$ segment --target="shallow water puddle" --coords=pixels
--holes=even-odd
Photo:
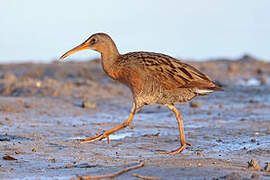
[[[238,80],[237,84],[245,86],[259,86],[260,85],[260,81],[258,79],[253,78],[246,80],[246,81],[242,79]]]
[[[126,138],[124,137],[129,137],[133,135],[131,132],[125,132],[127,133],[123,133],[111,134],[110,136],[110,140],[116,140]],[[78,136],[74,137],[68,138],[73,140],[78,139],[83,139],[88,137],[85,136]],[[107,139],[102,139],[105,140]]]
[[[132,136],[132,133],[128,132],[126,133],[122,133],[114,134],[110,135],[110,140],[112,140],[123,139],[123,138]]]

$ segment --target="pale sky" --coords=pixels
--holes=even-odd
[[[0,62],[14,62],[23,61],[48,62],[57,58],[67,51],[81,43],[93,33],[102,32],[108,33],[118,46],[120,53],[125,53],[133,51],[148,51],[164,53],[179,58],[189,59],[194,58],[200,60],[221,57],[230,57],[237,58],[246,53],[250,54],[265,60],[270,60],[270,0],[184,0],[138,0],[134,1],[120,0],[81,0],[77,1],[71,0],[48,0],[44,1],[30,0],[0,0]],[[67,59],[82,60],[100,56],[97,52],[84,50],[73,55]]]

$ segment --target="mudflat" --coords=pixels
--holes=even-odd
[[[68,179],[78,176],[108,174],[139,163],[145,161],[144,167],[123,174],[116,179],[138,179],[132,173],[164,179],[219,179],[270,178],[270,172],[264,169],[265,163],[270,162],[270,63],[258,60],[250,56],[244,56],[234,61],[223,59],[200,62],[192,61],[188,62],[207,74],[220,85],[224,88],[225,92],[216,92],[206,96],[196,97],[191,103],[181,104],[176,106],[183,114],[185,134],[188,142],[193,144],[180,154],[174,155],[164,155],[156,154],[157,151],[163,151],[172,150],[179,146],[179,139],[177,123],[172,112],[165,107],[158,105],[144,107],[134,118],[132,126],[116,133],[110,137],[111,143],[107,144],[106,140],[85,144],[80,144],[74,139],[89,137],[116,126],[125,121],[129,114],[132,101],[131,93],[128,88],[108,78],[103,71],[99,59],[86,62],[54,62],[46,64],[25,63],[21,64],[0,64],[0,128],[0,179]],[[247,164],[251,159],[255,159],[260,167],[256,169]]]

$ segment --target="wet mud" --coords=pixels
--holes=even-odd
[[[68,179],[76,176],[109,174],[145,160],[145,166],[122,175],[115,179],[139,179],[132,176],[133,173],[165,179],[246,179],[255,178],[266,179],[270,178],[268,165],[270,161],[270,87],[269,80],[270,72],[269,63],[255,60],[245,55],[242,59],[233,62],[225,60],[205,62],[191,62],[217,82],[224,88],[225,92],[216,92],[209,95],[195,98],[192,103],[180,104],[176,106],[182,113],[187,141],[192,144],[180,154],[174,155],[162,155],[155,152],[172,150],[180,146],[177,122],[173,114],[165,107],[158,105],[144,107],[134,118],[131,127],[121,130],[110,137],[110,144],[105,140],[93,143],[80,144],[74,139],[92,136],[116,126],[125,121],[130,112],[132,100],[129,89],[107,77],[102,70],[99,60],[95,60],[87,62],[68,62],[44,64],[12,64],[0,65],[0,100],[0,179]],[[250,163],[252,159],[257,161],[256,168],[250,168]],[[243,65],[250,70],[242,71]]]

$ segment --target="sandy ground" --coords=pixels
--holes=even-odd
[[[69,62],[46,64],[9,64],[0,66],[1,73],[0,88],[1,99],[0,108],[0,179],[67,179],[81,175],[98,175],[114,172],[145,160],[146,166],[121,175],[115,179],[139,179],[132,176],[132,173],[164,179],[247,179],[251,178],[270,179],[270,173],[263,170],[266,162],[270,162],[270,87],[267,80],[270,75],[267,68],[269,63],[248,60],[244,64],[242,60],[234,62],[224,61],[205,62],[199,63],[191,62],[222,85],[225,91],[213,93],[207,96],[197,97],[193,101],[199,107],[193,107],[188,103],[176,106],[183,114],[186,138],[192,145],[180,154],[174,155],[161,155],[154,152],[175,149],[179,144],[178,129],[176,120],[172,113],[166,108],[158,105],[145,107],[135,116],[132,126],[112,135],[110,145],[106,140],[87,144],[78,144],[74,139],[92,136],[122,123],[129,115],[132,100],[129,90],[120,84],[107,78],[100,67],[99,61],[95,61],[80,63]],[[257,171],[248,168],[248,162],[252,159],[256,159],[261,168]],[[238,73],[242,66],[250,63],[250,69],[244,73]],[[90,107],[82,108],[82,101],[87,101]],[[6,154],[17,160],[4,160]],[[214,67],[220,70],[213,73]]]

